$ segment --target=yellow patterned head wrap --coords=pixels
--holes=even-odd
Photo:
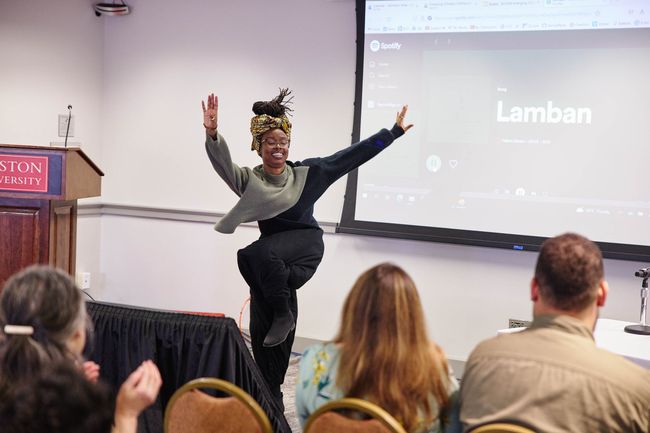
[[[269,101],[258,101],[253,104],[253,111],[256,115],[251,120],[251,126],[250,128],[253,138],[250,150],[256,150],[259,155],[261,151],[261,136],[269,130],[280,129],[285,133],[290,141],[292,125],[286,115],[293,110],[288,106],[292,103],[293,96],[289,97],[291,91],[287,88],[281,88],[279,94],[273,99]]]
[[[276,129],[280,129],[285,132],[289,140],[291,139],[291,131],[292,125],[287,116],[283,114],[279,117],[275,117],[267,114],[262,114],[253,117],[251,120],[250,130],[252,134],[253,138],[251,146],[251,150],[254,150],[260,153],[261,145],[261,138],[263,134],[270,130]]]

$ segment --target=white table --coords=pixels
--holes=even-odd
[[[620,355],[645,368],[650,370],[650,336],[631,334],[624,331],[625,326],[635,323],[609,319],[602,319],[598,319],[594,333],[594,338],[597,346],[601,348]],[[521,331],[526,328],[509,328],[497,331],[498,334],[503,334]]]
[[[631,334],[624,331],[624,327],[634,323],[602,318],[597,321],[596,328],[594,332],[594,336],[597,346],[618,354],[627,358],[633,362],[650,370],[650,336]]]

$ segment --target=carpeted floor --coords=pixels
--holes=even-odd
[[[284,414],[287,421],[292,430],[292,433],[302,433],[302,429],[296,414],[295,403],[295,395],[296,383],[299,373],[300,355],[292,354],[289,361],[289,365],[286,373],[284,382],[281,388],[283,395],[283,401],[285,408]],[[244,332],[244,339],[249,350],[252,355],[252,349],[250,345],[250,338],[246,330]]]
[[[296,383],[299,373],[299,369],[300,355],[292,355],[290,359],[289,365],[282,388],[283,396],[283,400],[285,407],[285,411],[284,413],[288,423],[291,428],[293,433],[302,433],[302,429],[299,422],[296,414],[295,401],[295,395]]]

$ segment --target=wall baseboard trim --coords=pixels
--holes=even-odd
[[[187,222],[215,224],[226,214],[222,213],[182,209],[140,206],[110,203],[92,203],[78,205],[78,215],[81,217],[99,217],[108,215],[134,218],[157,219],[182,222]],[[337,223],[331,222],[318,222],[325,233],[335,233]],[[242,226],[257,227],[255,222],[241,224]]]

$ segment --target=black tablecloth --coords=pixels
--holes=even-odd
[[[101,366],[101,378],[115,389],[146,359],[154,360],[161,372],[163,383],[157,402],[143,413],[139,421],[138,433],[163,433],[162,424],[164,409],[174,391],[187,382],[198,377],[217,377],[233,383],[242,388],[256,400],[268,415],[275,432],[292,433],[283,414],[274,402],[264,380],[247,347],[234,320],[229,318],[180,313],[96,302],[87,302],[88,310],[94,324],[94,338],[89,350],[89,358]]]

